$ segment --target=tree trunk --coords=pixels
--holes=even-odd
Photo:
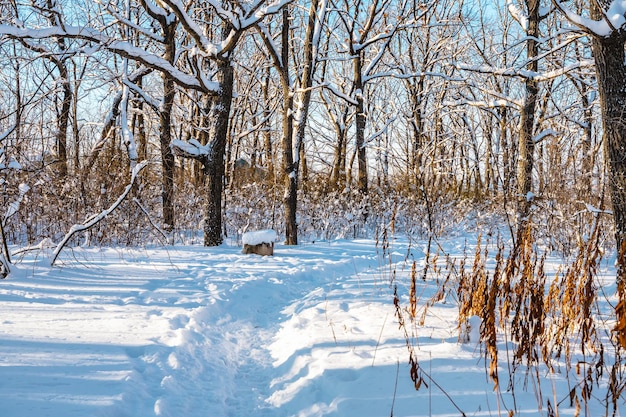
[[[285,242],[286,245],[298,245],[297,224],[297,191],[298,187],[297,182],[298,178],[297,161],[294,162],[293,137],[293,95],[291,89],[289,73],[289,50],[290,28],[289,30],[290,17],[289,8],[284,8],[282,15],[282,30],[281,34],[282,40],[281,59],[282,65],[280,69],[281,81],[283,92],[283,144],[282,148],[283,156],[282,164],[283,172],[283,179],[285,186],[285,196],[284,201],[286,237]]]
[[[346,134],[345,125],[341,125],[341,123],[335,123],[335,132],[337,136],[337,141],[335,146],[333,162],[330,180],[330,189],[342,190],[345,188],[346,174],[345,170],[346,150]]]
[[[584,110],[584,135],[581,142],[582,148],[582,163],[581,184],[579,187],[578,199],[586,199],[590,198],[592,183],[593,165],[593,151],[592,147],[593,137],[593,133],[592,129],[593,123],[593,114],[588,94],[589,85],[581,82],[580,87],[581,103]]]
[[[517,182],[518,206],[518,237],[522,236],[528,224],[532,202],[532,176],[534,161],[534,151],[535,147],[534,134],[535,115],[538,93],[538,82],[532,78],[525,78],[525,85],[526,95],[520,118]],[[538,72],[538,44],[539,32],[538,28],[539,20],[539,0],[526,0],[528,11],[528,23],[526,47],[527,70],[533,73]]]
[[[228,135],[229,119],[232,101],[234,78],[234,70],[229,60],[219,61],[217,77],[221,87],[218,95],[214,101],[211,109],[212,133],[210,151],[204,164],[206,198],[205,202],[204,225],[204,246],[218,246],[223,242],[222,231],[222,202],[223,180],[225,169],[225,163],[224,159]]]
[[[412,172],[415,180],[415,185],[419,188],[422,184],[423,156],[424,148],[426,143],[424,131],[423,104],[424,105],[422,98],[425,84],[425,77],[421,75],[417,82],[407,81],[407,90],[410,94],[411,111],[412,117],[411,121],[412,135],[411,153],[409,157],[410,165],[410,172]]]
[[[270,71],[270,67],[268,66],[264,75],[264,81],[262,86],[263,102],[264,107],[263,116],[265,120],[263,130],[263,131],[265,162],[269,180],[273,182],[275,177],[275,173],[273,151],[271,129],[271,123],[270,119],[271,111],[269,103],[269,93]]]
[[[65,179],[68,173],[67,148],[67,136],[71,107],[73,98],[73,94],[67,68],[64,62],[59,60],[57,64],[62,85],[62,89],[63,93],[62,98],[61,113],[59,114],[57,130],[56,146],[58,174],[60,179]]]
[[[168,232],[173,230],[175,223],[173,202],[174,198],[174,170],[175,164],[174,155],[171,148],[172,134],[172,128],[171,124],[172,110],[176,93],[176,88],[174,80],[163,72],[163,101],[162,108],[160,112],[160,147],[162,162],[162,192],[163,228]],[[176,25],[171,24],[164,27],[165,51],[164,57],[168,62],[173,63],[175,59],[176,51],[175,39]]]
[[[138,144],[138,156],[139,162],[148,159],[147,150],[147,136],[145,124],[145,118],[144,114],[145,110],[144,101],[142,100],[136,100],[136,113],[133,118],[134,126],[134,134],[136,135]],[[137,80],[137,84],[141,89],[143,86],[143,78],[141,77]]]
[[[626,282],[626,268],[624,256],[624,248],[626,248],[626,151],[626,117],[623,112],[626,101],[626,78],[625,53],[624,48],[626,40],[626,35],[619,33],[614,33],[608,37],[593,37],[592,46],[596,67],[601,112],[603,123],[603,141],[605,153],[609,168],[609,184],[613,208],[613,215],[615,223],[615,236],[617,247],[617,281],[621,293]]]
[[[496,178],[494,174],[493,167],[494,162],[493,159],[493,132],[494,118],[492,113],[489,113],[485,116],[486,120],[484,123],[486,145],[484,161],[485,167],[485,192],[489,194],[497,189],[497,185],[493,184]]]
[[[368,178],[367,159],[365,139],[366,117],[364,99],[364,86],[361,73],[363,67],[361,57],[357,56],[353,61],[354,69],[356,96],[357,102],[355,120],[356,124],[355,139],[355,143],[357,154],[358,169],[357,186],[358,190],[363,194],[368,194]]]

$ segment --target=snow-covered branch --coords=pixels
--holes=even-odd
[[[280,50],[274,41],[272,36],[269,31],[268,27],[262,22],[258,22],[260,23],[255,26],[264,43],[275,66],[279,67],[283,67],[282,60]]]
[[[5,130],[4,132],[0,133],[0,143],[3,141],[16,129],[17,125],[14,124],[14,125]]]
[[[31,188],[26,184],[23,183],[19,185],[19,195],[16,200],[10,203],[4,216],[2,220],[3,224],[5,224],[9,217],[13,216],[19,209],[21,203],[25,195]]]
[[[603,11],[603,20],[594,20],[580,15],[572,11],[564,5],[561,1],[553,0],[554,5],[567,19],[571,23],[579,29],[587,33],[600,37],[608,37],[616,31],[621,30],[626,26],[626,1],[620,0],[613,0],[605,11]]]
[[[205,159],[210,154],[211,148],[211,144],[203,145],[195,139],[190,139],[189,141],[173,140],[171,144],[171,148],[176,155],[186,158],[201,160]]]
[[[53,257],[50,262],[50,266],[53,266],[62,250],[70,239],[77,233],[88,230],[105,218],[118,207],[130,192],[139,173],[148,163],[147,161],[143,161],[138,164],[132,169],[130,182],[126,187],[124,191],[112,205],[98,214],[90,217],[81,224],[76,224],[72,226],[68,232],[57,246],[53,252]]]
[[[558,135],[559,134],[557,131],[548,128],[543,130],[539,133],[533,138],[534,143],[537,144],[549,137],[553,137]]]
[[[136,95],[140,97],[143,102],[150,106],[153,110],[158,111],[160,110],[161,102],[150,97],[146,91],[135,83],[129,80],[128,78],[124,77],[122,83],[126,86]]]
[[[506,107],[519,108],[521,104],[517,101],[506,99],[495,99],[491,100],[468,100],[446,101],[442,103],[445,107],[450,107],[469,106],[483,108],[497,108]]]
[[[513,0],[507,0],[507,4],[509,12],[513,19],[517,21],[525,32],[529,31],[528,30],[528,16],[525,11],[521,9],[515,4]]]
[[[116,9],[109,4],[107,6],[107,10],[112,16],[126,27],[132,29],[134,32],[142,34],[148,38],[163,44],[164,38],[153,32],[147,30],[143,27],[137,24],[126,17],[122,16]]]
[[[358,102],[347,94],[341,91],[331,84],[330,83],[326,83],[322,85],[323,88],[329,91],[339,98],[343,99],[351,105],[354,106],[358,105]]]
[[[111,38],[97,30],[92,28],[66,25],[62,27],[53,26],[46,28],[26,28],[0,24],[0,34],[16,39],[44,39],[61,37],[81,39],[100,44],[105,48],[124,57],[140,63],[148,67],[166,74],[173,79],[181,86],[185,88],[213,93],[217,93],[219,89],[218,83],[213,82],[201,83],[197,78],[181,71],[166,60],[126,41],[122,41]]]
[[[120,120],[122,135],[122,140],[124,144],[127,149],[128,154],[131,164],[135,164],[138,158],[137,150],[133,134],[130,128],[129,128],[127,112],[129,96],[129,89],[127,85],[123,85],[122,100],[120,107]]]
[[[369,143],[374,141],[376,139],[382,135],[387,133],[390,125],[398,118],[396,117],[392,117],[388,119],[383,127],[377,131],[373,132],[364,142],[364,146]]]
[[[169,12],[164,9],[159,5],[154,3],[150,0],[139,0],[142,6],[150,16],[165,23],[169,23],[174,16]]]

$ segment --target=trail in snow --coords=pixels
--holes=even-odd
[[[523,389],[523,372],[516,375],[515,392],[493,390],[478,343],[459,344],[458,307],[450,294],[429,305],[424,325],[412,324],[409,333],[421,369],[435,378],[416,392],[409,376],[406,342],[394,314],[393,285],[397,285],[403,306],[407,304],[411,262],[421,268],[425,259],[417,243],[400,239],[392,242],[384,258],[372,240],[325,242],[295,247],[277,245],[274,258],[241,254],[238,247],[225,245],[219,248],[185,247],[143,249],[80,249],[64,252],[60,267],[48,268],[42,253],[31,252],[18,262],[18,272],[0,283],[0,416],[5,417],[66,417],[73,416],[142,417],[157,416],[180,417],[316,416],[375,417],[386,415],[440,417],[464,414],[478,416],[505,415],[510,410],[523,417],[544,413],[547,399],[558,406],[561,414],[575,413],[567,398],[577,375],[558,372],[542,375],[543,385]],[[431,278],[415,283],[420,315],[442,283]],[[460,258],[467,250],[465,237],[443,243],[444,251]],[[602,415],[604,408],[600,400],[589,403],[589,415]],[[499,367],[501,381],[508,380],[506,360]],[[603,279],[614,281],[614,270],[603,269]]]
[[[61,268],[48,269],[36,260],[23,259],[18,275],[0,285],[0,373],[0,399],[9,413],[3,416],[54,415],[61,409],[65,415],[185,415],[222,416],[274,415],[272,400],[273,359],[268,349],[282,321],[291,314],[285,308],[300,309],[307,303],[302,298],[341,277],[359,272],[353,257],[366,257],[375,263],[375,253],[369,242],[365,245],[352,244],[350,253],[340,253],[331,245],[281,250],[275,257],[242,256],[236,246],[211,249],[192,247],[149,251],[85,251],[66,257]]]

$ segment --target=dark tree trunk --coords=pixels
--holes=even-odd
[[[626,280],[626,267],[624,257],[624,250],[626,246],[626,117],[623,112],[626,105],[626,80],[625,53],[624,48],[626,40],[626,35],[619,33],[615,33],[609,37],[593,37],[592,48],[596,66],[597,78],[603,124],[603,141],[605,153],[609,168],[609,184],[613,208],[613,215],[615,223],[615,236],[618,254],[617,271],[618,285],[622,291]]]
[[[534,135],[535,113],[538,96],[538,82],[532,78],[526,78],[525,83],[526,95],[520,118],[517,183],[518,205],[518,237],[522,235],[528,224],[532,202],[531,192],[532,188],[532,174],[534,163],[534,154],[535,146]],[[539,20],[539,0],[526,0],[528,11],[528,24],[526,46],[526,51],[528,63],[527,70],[535,74],[538,69],[538,44],[539,32],[538,28]]]
[[[407,80],[407,90],[410,94],[411,112],[412,117],[411,122],[412,134],[413,132],[409,161],[409,172],[412,173],[418,187],[422,185],[423,155],[425,143],[423,108],[423,93],[425,84],[425,77],[421,76],[416,83],[411,80]]]
[[[147,136],[145,122],[145,118],[144,114],[145,110],[144,101],[142,100],[136,100],[136,113],[133,119],[133,129],[134,133],[137,138],[138,157],[139,161],[147,160]],[[143,87],[143,79],[141,76],[137,81],[137,85],[141,88]]]
[[[281,60],[282,64],[280,70],[284,100],[283,109],[283,180],[285,184],[285,197],[284,201],[286,237],[285,245],[298,245],[297,222],[297,205],[298,175],[297,162],[294,162],[293,139],[293,104],[294,100],[289,79],[289,46],[290,32],[289,27],[290,17],[289,8],[284,8],[282,15],[282,39]]]
[[[268,173],[268,177],[271,182],[273,182],[275,177],[275,173],[273,153],[270,116],[271,114],[269,99],[270,67],[268,66],[265,73],[262,88],[265,121],[263,129],[264,148],[265,160],[265,165]]]
[[[337,141],[335,146],[332,170],[330,180],[330,188],[338,190],[344,189],[346,184],[346,133],[345,125],[347,113],[344,111],[342,122],[335,123],[335,132],[337,136]]]
[[[368,194],[368,178],[367,157],[365,139],[365,131],[367,119],[365,111],[364,94],[364,85],[361,73],[363,65],[359,55],[354,60],[354,70],[356,97],[357,102],[355,120],[356,125],[355,138],[355,143],[357,155],[358,169],[357,186],[359,191],[363,194]]]
[[[593,114],[587,90],[588,86],[586,84],[582,84],[581,96],[582,104],[584,111],[584,136],[582,140],[582,189],[587,195],[583,197],[588,199],[588,193],[591,192],[592,182],[591,183],[593,167],[593,149],[592,151],[593,133],[592,129],[593,123]],[[582,194],[578,197],[583,198]]]
[[[163,76],[163,87],[164,91],[162,108],[160,112],[160,147],[162,162],[162,182],[163,226],[165,230],[169,231],[173,230],[175,223],[173,202],[174,200],[174,172],[175,164],[174,155],[171,148],[172,134],[172,128],[171,124],[172,110],[176,93],[176,86],[174,81],[164,73]],[[165,50],[164,57],[168,62],[173,63],[175,59],[176,49],[175,41],[176,27],[175,23],[163,27],[164,33]]]
[[[67,146],[67,137],[71,107],[72,106],[73,94],[67,68],[63,61],[57,61],[57,65],[62,83],[62,88],[63,92],[62,97],[61,111],[58,120],[58,128],[56,142],[56,146],[58,174],[61,179],[65,179],[68,173]]]
[[[225,163],[224,159],[229,128],[229,118],[232,102],[234,78],[234,71],[229,60],[218,61],[218,73],[217,77],[221,87],[218,95],[214,101],[211,109],[212,133],[210,151],[204,164],[206,198],[205,202],[204,225],[204,246],[216,246],[221,244],[223,240],[222,233],[222,202],[223,180],[225,169]]]

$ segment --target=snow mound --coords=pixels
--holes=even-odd
[[[276,241],[277,235],[275,231],[271,229],[263,230],[248,232],[244,233],[242,237],[242,243],[245,245],[252,245],[250,246],[258,245],[264,243],[272,243]]]

